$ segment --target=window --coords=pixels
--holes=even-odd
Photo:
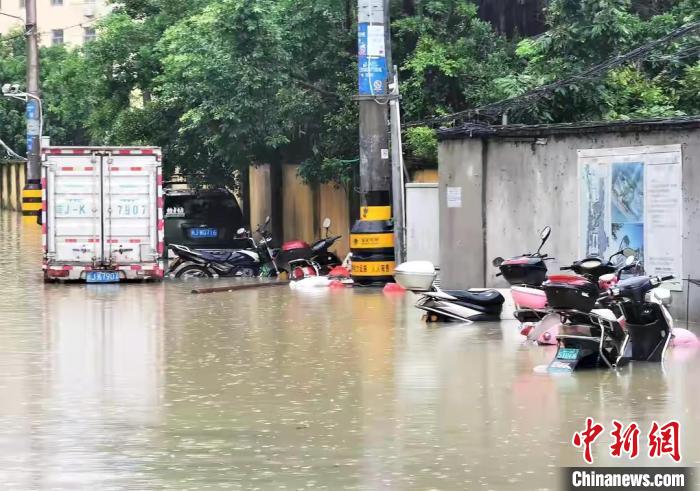
[[[25,0],[19,0],[19,7],[23,9],[25,8]]]
[[[88,43],[95,40],[96,36],[96,32],[95,28],[90,27],[86,27],[85,29],[84,27],[84,34],[83,39],[84,43]]]
[[[63,4],[63,0],[51,0],[51,5],[54,6],[62,6]]]
[[[56,30],[52,30],[52,45],[56,46],[57,45],[63,44],[64,40],[64,31],[61,29],[54,29]]]

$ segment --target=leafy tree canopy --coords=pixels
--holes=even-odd
[[[255,163],[302,163],[301,176],[310,181],[346,181],[356,168],[358,149],[356,87],[356,1],[349,0],[121,0],[98,27],[98,39],[78,49],[42,48],[42,95],[45,103],[46,131],[57,144],[150,144],[164,147],[166,169],[202,173],[214,182],[228,182],[234,170]],[[392,2],[393,63],[398,66],[402,97],[403,122],[415,121],[488,104],[570,76],[700,18],[700,0],[549,0],[546,12],[546,32],[531,38],[506,38],[480,17],[476,0],[396,0]],[[699,114],[700,40],[696,32],[668,44],[645,59],[624,64],[596,78],[579,79],[532,104],[509,111],[510,122],[535,123]],[[0,82],[24,80],[24,41],[13,33],[0,41]],[[1,99],[0,104],[0,137],[22,154],[24,148],[23,107],[16,101]],[[407,161],[435,164],[437,143],[431,128],[414,128],[405,133]]]

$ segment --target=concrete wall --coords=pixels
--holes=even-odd
[[[282,208],[283,226],[283,239],[286,241],[300,239],[311,243],[318,236],[314,206],[314,197],[312,188],[301,180],[297,175],[298,165],[283,165],[282,170],[282,184],[283,204]]]
[[[330,233],[343,236],[333,249],[342,260],[349,251],[350,215],[348,194],[344,188],[329,183],[316,186],[306,185],[297,175],[298,165],[284,165],[281,169],[280,186],[274,186],[269,164],[250,168],[249,188],[250,192],[250,208],[251,224],[253,229],[258,223],[262,223],[267,215],[272,215],[273,224],[276,220],[281,221],[282,240],[300,239],[311,242],[319,238],[323,232],[320,227],[325,217],[330,217],[332,222]],[[273,192],[282,198],[280,217],[276,217],[273,211]]]
[[[2,162],[0,165],[0,208],[16,211],[21,211],[22,207],[22,192],[25,182],[25,164],[22,162]]]
[[[349,198],[345,189],[337,185],[330,183],[326,183],[319,186],[318,191],[319,198],[318,203],[319,208],[318,211],[319,224],[326,217],[330,218],[332,222],[330,230],[331,235],[342,235],[342,238],[337,241],[335,249],[341,260],[346,256],[350,249],[350,232],[351,224],[350,219]]]
[[[539,242],[538,233],[546,224],[552,227],[552,234],[544,251],[559,259],[549,266],[550,271],[558,270],[560,264],[570,264],[578,255],[578,149],[683,144],[683,237],[669,239],[683,240],[683,277],[700,278],[700,131],[688,129],[670,131],[587,133],[548,136],[544,139],[495,137],[487,139],[469,138],[442,141],[439,148],[440,196],[440,225],[442,280],[446,288],[462,288],[484,286],[505,286],[504,281],[494,276],[498,271],[489,263],[496,256],[508,257],[535,250]],[[462,186],[462,208],[446,208],[446,190],[448,186]],[[700,321],[700,287],[691,287],[691,320]],[[674,294],[673,314],[685,319],[685,292]]]
[[[266,217],[272,214],[271,192],[270,185],[270,165],[261,165],[249,167],[249,207],[250,225],[253,230],[260,224],[264,223]]]
[[[485,248],[483,214],[483,184],[484,176],[481,156],[482,144],[481,140],[464,140],[462,141],[447,141],[440,144],[439,149],[440,174],[439,191],[440,215],[439,219],[440,239],[440,278],[443,286],[447,288],[463,288],[469,286],[484,286]],[[461,208],[447,208],[447,190],[450,186],[461,188]]]

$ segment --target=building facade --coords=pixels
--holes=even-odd
[[[95,28],[96,22],[109,11],[106,0],[36,0],[37,6],[37,23],[40,34],[39,41],[42,46],[65,44],[73,46],[81,45],[95,38],[96,33]],[[24,22],[18,18],[25,19],[25,0],[0,0],[0,34],[5,35],[19,31],[23,28]]]

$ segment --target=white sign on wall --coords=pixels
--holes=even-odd
[[[680,145],[668,145],[582,150],[578,151],[580,185],[579,190],[579,214],[580,230],[579,253],[581,257],[592,256],[607,257],[623,248],[633,248],[646,274],[663,276],[668,274],[676,276],[671,288],[681,290],[682,284],[682,150]]]
[[[462,187],[447,187],[447,208],[462,208]]]

